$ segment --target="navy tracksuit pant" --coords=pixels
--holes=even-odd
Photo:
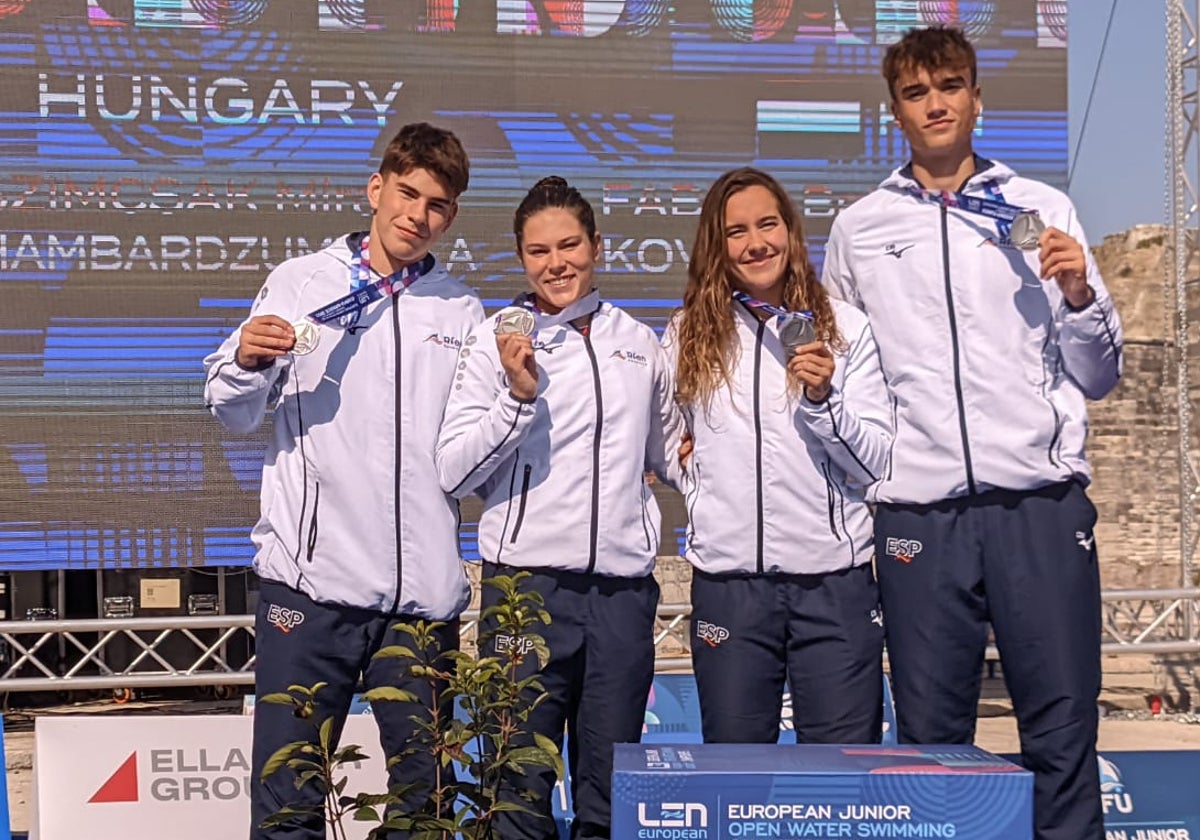
[[[1096,512],[1079,483],[1068,482],[1030,491],[997,491],[925,505],[880,505],[876,512],[876,552],[900,742],[924,744],[973,742],[988,624],[992,626],[1019,728],[1023,764],[1035,774],[1035,835],[1038,840],[1101,840],[1104,836],[1095,745],[1098,725],[1097,702],[1100,686],[1100,587],[1093,533]]]
[[[564,725],[570,739],[568,765],[575,818],[570,832],[573,839],[611,837],[611,783],[614,744],[639,742],[654,670],[653,628],[660,587],[653,577],[623,578],[545,569],[529,569],[532,576],[524,581],[524,591],[538,591],[552,622],[536,629],[546,642],[551,657],[539,674],[547,698],[529,715],[525,729],[548,736],[562,749]],[[551,815],[551,796],[556,777],[551,769],[528,766],[524,775],[504,779],[503,798],[524,804],[538,813],[500,812],[495,821],[498,840],[556,840],[558,834]],[[485,581],[498,574],[513,575],[519,569],[485,561],[482,575]],[[496,604],[499,594],[494,587],[482,586],[481,611]],[[521,666],[518,679],[537,672],[537,657],[529,656]],[[480,633],[493,630],[495,622],[484,620]],[[532,802],[519,798],[520,790],[535,794]],[[480,655],[498,655],[494,647]]]
[[[775,743],[779,736],[784,681],[791,687],[793,725],[798,743],[879,743],[882,723],[882,664],[883,630],[877,589],[870,564],[829,573],[805,575],[714,575],[695,570],[692,583],[692,656],[700,703],[703,735],[707,743]]]
[[[416,715],[428,720],[434,690],[427,682],[404,676],[405,662],[397,659],[371,660],[374,653],[387,645],[413,646],[412,638],[393,629],[398,622],[414,622],[415,617],[320,603],[275,581],[262,581],[256,620],[256,696],[285,691],[291,683],[311,687],[318,682],[328,683],[317,695],[316,721],[334,718],[334,738],[339,739],[360,675],[366,687],[395,686],[416,694],[419,703],[377,702],[371,708],[378,724],[384,758],[396,756],[415,745],[410,739],[417,727],[409,717]],[[293,741],[318,742],[317,729],[311,721],[295,717],[291,706],[255,702],[251,790],[251,840],[325,840],[326,825],[323,818],[300,820],[268,829],[258,827],[263,819],[289,804],[323,802],[322,794],[311,784],[296,790],[293,773],[283,767],[264,782],[259,781],[264,764],[277,749]],[[416,784],[421,788],[413,793],[423,802],[435,779],[434,759],[424,750],[391,766],[387,785]],[[456,619],[438,631],[442,651],[458,649],[459,624]],[[453,711],[447,704],[441,719],[449,721]],[[379,779],[378,793],[383,790],[385,779]],[[392,839],[408,836],[393,831]]]

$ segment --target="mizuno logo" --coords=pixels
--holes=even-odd
[[[1089,551],[1094,547],[1094,534],[1084,534],[1086,532],[1078,531],[1074,534],[1078,545]]]
[[[915,243],[900,244],[894,243],[890,243],[885,246],[884,251],[885,254],[901,259],[904,253],[915,246]]]

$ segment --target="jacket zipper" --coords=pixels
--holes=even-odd
[[[523,475],[520,499],[518,513],[512,534],[509,541],[510,545],[516,542],[523,520],[525,514],[527,497],[530,481],[532,468],[530,464],[525,464],[523,470]]]
[[[940,209],[945,292],[947,301],[952,348],[952,355],[955,390],[959,419],[960,432],[969,494],[976,495],[976,488],[971,458],[960,369],[960,355],[950,271],[950,255],[948,231],[948,208],[943,204]]]
[[[592,497],[590,551],[587,572],[594,573],[597,558],[599,521],[599,493],[601,436],[603,427],[603,403],[600,377],[597,360],[590,338],[590,330],[582,335],[592,368],[596,407],[596,420],[593,443],[592,476]]]
[[[756,567],[759,574],[764,573],[764,520],[763,460],[762,456],[763,446],[760,408],[761,384],[761,359],[766,322],[760,319],[757,330],[754,363],[754,386],[753,390],[756,470],[756,500],[757,506],[756,529]]]
[[[399,315],[399,291],[392,295],[392,316],[395,353],[395,366],[396,384],[394,397],[395,405],[395,423],[396,435],[394,463],[395,540],[396,544],[396,589],[395,596],[390,612],[395,613],[400,605],[403,567],[402,550],[401,496],[402,434],[402,403],[401,399],[402,385],[402,336]]]
[[[304,450],[304,425],[300,395],[297,386],[296,395],[297,419],[298,432],[297,439],[299,443],[301,460],[303,469],[303,486],[300,516],[297,523],[297,539],[296,548],[292,558],[298,569],[301,581],[303,577],[303,571],[300,567],[300,556],[305,544],[303,516],[307,510],[308,492],[308,463],[306,454]],[[310,522],[310,529],[315,522],[316,512],[314,508],[313,518]],[[311,555],[307,558],[311,561]]]

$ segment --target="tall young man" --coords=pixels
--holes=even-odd
[[[443,409],[453,383],[461,342],[484,315],[478,297],[436,263],[429,251],[455,220],[458,196],[468,187],[469,160],[452,133],[423,123],[405,126],[391,141],[366,188],[373,214],[369,231],[349,234],[317,253],[288,260],[271,273],[251,309],[250,317],[207,359],[206,399],[217,419],[232,432],[248,432],[259,426],[272,405],[272,435],[262,477],[261,515],[252,533],[262,585],[256,621],[256,695],[323,682],[316,720],[332,717],[339,734],[360,676],[367,687],[396,686],[416,694],[419,703],[378,703],[375,709],[385,755],[394,756],[405,750],[414,727],[410,717],[433,703],[430,687],[405,677],[395,660],[371,661],[381,646],[411,643],[391,628],[398,622],[422,618],[447,622],[439,641],[444,650],[458,646],[458,616],[468,602],[468,586],[458,553],[456,502],[438,489],[434,452]],[[281,745],[316,738],[316,729],[285,706],[258,703],[255,713],[251,792],[252,839],[317,840],[326,836],[323,821],[315,819],[266,830],[258,824],[286,804],[321,801],[311,785],[296,791],[291,773],[280,771],[260,783],[263,764]],[[431,757],[415,754],[390,767],[390,784],[430,785],[435,775]]]
[[[867,313],[875,333],[897,427],[885,477],[870,491],[876,502],[876,555],[901,740],[912,743],[969,743],[973,738],[988,623],[993,629],[1017,716],[1024,764],[1035,773],[1035,823],[1038,840],[1093,840],[1103,837],[1095,748],[1100,667],[1100,591],[1093,528],[1097,514],[1084,492],[1091,475],[1083,452],[1088,424],[1084,398],[1100,399],[1116,385],[1121,371],[1122,328],[1067,196],[974,153],[971,137],[982,108],[973,47],[955,28],[913,29],[887,51],[883,66],[894,118],[911,146],[912,160],[837,219],[828,245],[823,282]]]

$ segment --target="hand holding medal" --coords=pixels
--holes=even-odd
[[[1086,256],[1080,242],[1063,231],[1049,226],[1041,236],[1039,242],[1040,275],[1042,280],[1056,279],[1068,305],[1075,309],[1083,309],[1094,299],[1094,292],[1087,282]]]
[[[532,401],[537,395],[538,374],[531,337],[535,326],[534,314],[521,306],[509,306],[501,310],[494,318],[494,330],[501,363],[513,397],[524,402]]]
[[[242,327],[239,334],[238,347],[235,356],[237,364],[245,369],[252,370],[268,366],[278,358],[292,351],[299,338],[294,327],[281,317],[274,315],[261,315],[250,318]]]
[[[797,379],[803,387],[806,398],[811,402],[818,403],[824,401],[830,393],[832,380],[835,369],[835,363],[832,353],[824,343],[817,341],[814,334],[809,342],[792,350],[787,359],[787,367],[789,374]]]

